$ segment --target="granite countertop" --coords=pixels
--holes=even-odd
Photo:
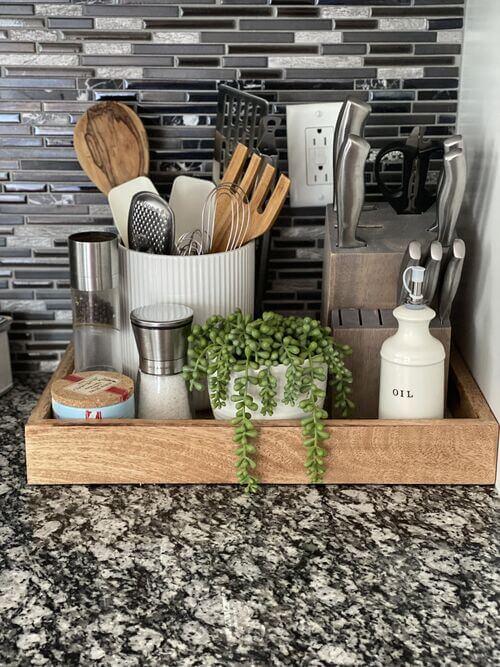
[[[0,510],[0,665],[174,665],[178,666],[361,665],[499,665],[498,627],[498,532],[495,527],[498,505],[493,489],[481,487],[267,487],[257,497],[244,496],[237,487],[165,486],[26,487],[24,465],[23,424],[46,378],[23,379],[1,401]]]

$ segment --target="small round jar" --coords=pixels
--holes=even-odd
[[[51,387],[53,416],[57,419],[96,420],[102,419],[135,418],[134,382],[127,376],[115,372],[103,371],[88,371],[84,372],[76,372],[55,381]]]

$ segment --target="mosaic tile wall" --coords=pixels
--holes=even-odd
[[[427,125],[428,134],[439,138],[451,133],[455,124],[464,5],[462,0],[261,0],[186,0],[178,4],[165,0],[95,0],[88,2],[57,0],[47,3],[1,0],[0,15],[0,311],[15,316],[11,337],[14,366],[23,371],[53,368],[71,334],[66,237],[70,232],[112,224],[104,196],[90,184],[78,166],[72,147],[72,129],[84,109],[99,100],[117,99],[133,105],[144,121],[151,145],[151,177],[165,196],[175,175],[182,173],[210,175],[217,82],[233,82],[268,99],[281,115],[289,102],[340,101],[352,91],[374,107],[366,133],[374,151],[390,141],[405,137],[415,124]],[[266,305],[286,312],[315,313],[319,310],[323,211],[315,208],[285,210],[274,230]],[[284,133],[279,139],[281,166],[286,170],[286,141]],[[367,173],[369,198],[378,198],[369,168]]]

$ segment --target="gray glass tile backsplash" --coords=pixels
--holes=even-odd
[[[10,2],[0,4],[0,311],[14,316],[11,339],[14,368],[21,371],[53,369],[71,334],[71,322],[66,243],[69,232],[112,225],[105,197],[90,184],[78,165],[72,147],[72,129],[83,111],[96,101],[115,99],[131,104],[139,113],[147,129],[151,148],[151,176],[162,194],[168,195],[173,177],[182,173],[210,176],[217,82],[232,82],[269,100],[277,114],[284,114],[287,103],[340,100],[353,92],[373,106],[366,133],[374,152],[388,142],[407,136],[415,124],[427,125],[429,135],[439,138],[454,132],[464,5],[460,0],[316,0],[297,2],[293,0],[186,0],[180,3],[161,0],[102,0],[91,2],[51,0],[42,3]],[[323,216],[322,208],[285,209],[274,229],[265,305],[286,312],[317,314],[320,302]],[[373,201],[379,197],[369,163],[367,171],[367,194]],[[282,168],[286,170],[286,134],[278,138]]]

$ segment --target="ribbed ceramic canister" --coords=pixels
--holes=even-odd
[[[226,315],[238,308],[253,315],[254,303],[255,252],[254,241],[234,251],[196,256],[175,256],[157,255],[129,250],[120,245],[119,250],[122,327],[121,328],[123,364],[123,372],[134,378],[138,368],[138,353],[130,322],[130,312],[138,307],[163,302],[184,304],[194,310],[194,323],[204,323],[207,318],[214,314]]]

